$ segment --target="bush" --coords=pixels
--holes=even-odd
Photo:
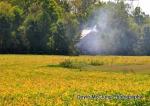
[[[90,63],[90,65],[96,66],[100,66],[105,64],[103,62],[95,61],[92,60]]]
[[[89,65],[83,62],[80,62],[74,61],[67,59],[68,60],[64,60],[62,63],[61,61],[59,65],[62,67],[68,68],[79,69],[83,68],[88,66]]]
[[[105,64],[102,62],[96,61],[92,61],[89,63],[81,62],[75,61],[68,59],[67,59],[63,61],[58,64],[62,67],[69,68],[78,69],[85,68],[91,66],[100,66]]]
[[[60,61],[60,66],[64,67],[69,68],[73,67],[73,61],[72,61],[68,59],[65,60],[61,62]]]

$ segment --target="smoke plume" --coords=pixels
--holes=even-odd
[[[80,41],[76,45],[79,50],[80,50],[82,54],[124,54],[127,52],[131,51],[131,47],[133,42],[132,40],[131,33],[128,29],[128,27],[126,23],[122,18],[122,17],[117,14],[114,10],[107,8],[102,8],[93,12],[92,18],[89,18],[89,20],[84,29],[82,30],[81,37]]]

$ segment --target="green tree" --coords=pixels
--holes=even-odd
[[[21,16],[23,12],[20,8],[16,6],[12,6],[10,3],[4,2],[0,2],[0,51],[3,52],[9,52],[13,51],[14,48],[16,48],[16,42],[15,44],[16,36],[16,31],[20,24],[21,18]]]
[[[29,9],[29,13],[24,22],[23,26],[25,26],[24,31],[25,29],[25,34],[27,37],[29,41],[30,48],[30,52],[39,53],[49,53],[50,47],[48,47],[48,39],[51,35],[50,28],[59,20],[60,16],[60,8],[54,0],[45,0],[43,1],[37,2],[32,4],[32,5]]]

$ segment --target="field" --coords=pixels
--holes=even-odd
[[[150,57],[142,56],[144,57],[136,57],[128,56],[130,57],[120,56],[59,56],[35,55],[0,55],[0,106],[150,106]],[[99,98],[90,98],[92,94]],[[135,98],[125,98],[131,96]],[[134,97],[138,95],[138,99]],[[113,98],[117,96],[118,94],[118,98]]]

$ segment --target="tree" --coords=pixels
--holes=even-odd
[[[26,18],[23,25],[25,26],[25,34],[27,37],[29,41],[30,48],[30,52],[37,53],[50,53],[48,45],[48,39],[51,33],[50,27],[51,27],[59,20],[60,16],[60,9],[56,2],[53,0],[44,0],[44,1],[33,3],[31,7],[29,9],[29,14]]]
[[[15,43],[16,37],[16,31],[19,25],[21,20],[21,16],[23,12],[21,8],[20,10],[20,8],[16,6],[12,6],[10,3],[4,2],[0,2],[0,52],[3,53],[7,53],[13,51],[14,48],[16,48],[15,45],[16,47]]]

